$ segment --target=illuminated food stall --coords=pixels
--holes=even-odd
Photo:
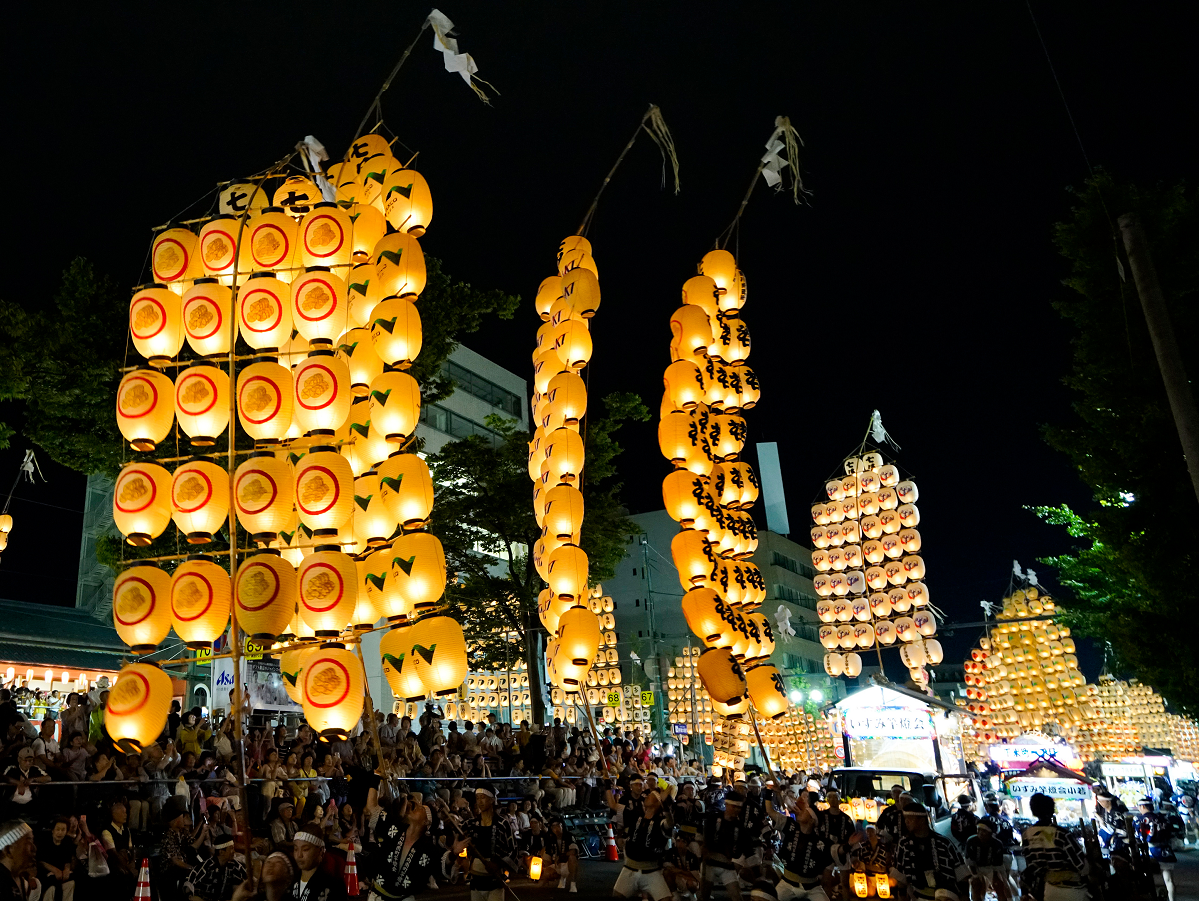
[[[914,770],[925,773],[961,773],[965,771],[961,739],[962,711],[935,698],[895,685],[876,685],[861,690],[838,702],[832,711],[844,740],[845,766],[885,769]]]

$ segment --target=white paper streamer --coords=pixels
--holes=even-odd
[[[458,73],[469,87],[486,103],[489,99],[475,83],[478,67],[470,54],[459,52],[457,39],[451,36],[454,29],[454,23],[438,9],[433,9],[427,18],[435,33],[433,48],[442,53],[446,72]]]

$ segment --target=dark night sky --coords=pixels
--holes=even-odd
[[[903,449],[898,460],[919,482],[932,600],[960,621],[978,619],[978,600],[999,598],[1012,563],[1065,549],[1063,537],[1022,509],[1022,504],[1088,503],[1087,493],[1065,463],[1039,439],[1039,424],[1069,418],[1069,399],[1059,383],[1069,364],[1069,334],[1050,307],[1066,272],[1051,243],[1052,224],[1069,214],[1068,186],[1081,184],[1087,170],[1024,4],[484,3],[447,1],[464,49],[501,93],[488,108],[443,67],[427,31],[383,102],[387,124],[414,151],[433,191],[437,214],[423,244],[458,278],[523,294],[523,315],[465,339],[468,346],[525,376],[536,325],[530,299],[649,101],[658,103],[674,135],[682,168],[682,195],[662,192],[658,151],[643,136],[606,194],[591,229],[604,294],[591,373],[592,398],[617,390],[637,391],[656,411],[678,289],[735,211],[777,114],[789,115],[807,143],[802,166],[812,205],[799,208],[759,184],[742,227],[739,261],[749,280],[748,322],[764,401],[749,416],[751,440],[779,441],[794,533],[806,531],[808,502],[862,434],[875,406]],[[6,270],[3,295],[32,307],[45,303],[60,271],[74,255],[87,255],[122,284],[139,284],[151,226],[165,222],[220,181],[262,169],[311,132],[339,155],[376,89],[428,10],[409,4],[360,2],[351,6],[304,4],[147,5],[139,12],[94,6],[73,14],[22,4],[10,32],[38,37],[5,56],[4,156],[11,192],[2,241],[22,261]],[[1192,49],[1172,5],[1038,3],[1039,20],[1091,161],[1133,181],[1175,180],[1194,160]],[[0,597],[72,604],[79,514],[23,500],[81,509],[82,480],[42,457],[51,484],[18,489],[18,525],[0,568]],[[626,501],[634,512],[659,507],[663,467],[649,423],[626,434]],[[0,458],[5,490],[24,445],[19,441]],[[949,659],[960,659],[972,632],[949,643]]]

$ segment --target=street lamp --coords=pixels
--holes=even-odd
[[[809,699],[814,703],[820,703],[823,699],[823,693],[818,690],[813,690],[809,695]]]
[[[790,694],[790,698],[793,703],[798,704],[803,701],[803,693],[798,690],[793,690]]]

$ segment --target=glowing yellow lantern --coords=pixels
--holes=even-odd
[[[365,631],[371,629],[383,614],[376,606],[375,597],[370,590],[371,586],[367,579],[369,574],[368,561],[384,552],[377,552],[362,560],[355,560],[355,566],[357,577],[357,600],[350,619],[350,628],[356,631]],[[381,578],[385,580],[389,561],[384,561]],[[385,559],[380,555],[380,561]]]
[[[577,667],[589,666],[595,657],[601,641],[601,632],[597,616],[585,607],[575,606],[563,613],[559,619],[559,633],[560,646],[559,653]]]
[[[528,872],[529,878],[535,882],[541,878],[543,861],[541,857],[532,855],[529,859],[529,865]]]
[[[229,477],[225,470],[208,461],[198,460],[183,463],[175,471],[172,483],[172,501],[175,524],[191,544],[204,544],[211,541],[215,532],[226,522],[229,510]]]
[[[156,742],[165,729],[173,695],[172,681],[169,675],[153,663],[132,663],[123,667],[108,693],[104,718],[105,731],[124,753],[138,753]]]
[[[443,696],[455,693],[465,680],[467,673],[467,646],[461,625],[449,616],[436,616],[420,620],[420,643],[415,643],[412,649],[415,659],[416,671],[422,682],[428,696]]]
[[[250,258],[245,246],[238,253],[238,236],[240,228],[238,217],[231,215],[217,215],[202,226],[199,237],[198,252],[204,273],[225,285],[231,285],[234,275],[238,268],[246,272],[249,268]],[[239,257],[243,265],[238,267]]]
[[[352,255],[352,234],[353,224],[349,214],[334,202],[322,201],[315,204],[303,219],[299,227],[301,258],[304,266],[344,266],[350,263]]]
[[[133,463],[123,468],[118,476],[114,487],[113,502],[113,517],[118,530],[125,536],[128,543],[135,546],[145,546],[162,533],[171,518],[171,474],[163,467],[155,464]]]
[[[310,726],[325,738],[345,740],[362,715],[365,679],[361,664],[355,654],[336,643],[320,646],[317,652],[307,659],[301,677],[301,696],[305,718]]]
[[[251,347],[261,350],[276,350],[290,339],[293,327],[293,320],[289,285],[268,273],[254,273],[238,291],[237,302],[239,329],[243,338]]]
[[[225,630],[229,620],[231,605],[231,585],[228,573],[208,557],[194,554],[177,567],[171,579],[171,602],[172,624],[177,635],[192,649],[208,648]]]
[[[390,444],[402,446],[414,433],[420,417],[420,387],[413,377],[404,372],[388,371],[372,380],[369,399],[372,428],[384,435]]]
[[[155,650],[167,636],[171,628],[170,595],[171,580],[169,575],[152,563],[139,561],[133,563],[116,578],[113,589],[113,625],[119,636],[135,654],[143,654]]]
[[[348,367],[352,394],[358,397],[368,396],[370,382],[382,373],[384,365],[375,350],[369,329],[359,327],[349,330],[342,336],[339,347],[339,354]]]
[[[280,208],[298,219],[305,214],[309,213],[313,206],[321,201],[323,195],[314,182],[303,176],[295,175],[287,178],[275,191],[272,197],[272,206]]]
[[[234,476],[233,503],[238,522],[256,541],[266,543],[277,539],[279,531],[286,526],[293,515],[294,479],[291,465],[268,450],[251,453],[237,468]]]
[[[588,584],[588,557],[577,545],[565,544],[550,553],[548,564],[548,581],[551,589],[562,599],[577,599],[585,597]]]
[[[249,249],[251,266],[255,271],[285,270],[296,265],[299,255],[297,251],[298,239],[298,222],[279,206],[269,206],[250,216],[243,229],[243,242]]]
[[[255,639],[274,641],[277,636],[284,633],[295,613],[298,594],[296,572],[290,563],[282,559],[279,550],[268,549],[249,557],[238,566],[234,592],[239,627]]]
[[[701,367],[706,362],[708,349],[712,342],[711,325],[708,316],[703,309],[695,305],[686,304],[676,309],[672,315],[670,323],[672,332],[671,351],[673,360],[687,360]]]
[[[356,328],[369,327],[373,310],[387,296],[383,291],[375,266],[371,263],[365,262],[354,266],[347,277],[347,299],[350,324]]]
[[[382,660],[382,670],[394,696],[407,701],[417,700],[424,697],[427,690],[417,671],[414,650],[414,646],[422,641],[425,630],[422,620],[415,625],[394,627],[385,633],[380,643],[380,652]]]
[[[746,675],[747,686],[753,704],[759,713],[770,719],[778,719],[786,715],[790,705],[781,675],[775,666],[763,665],[751,669]]]
[[[570,370],[558,355],[552,345],[546,350],[538,354],[534,359],[534,389],[537,394],[548,394],[549,386],[553,378],[559,374]]]
[[[713,589],[705,587],[698,587],[687,591],[682,600],[682,610],[690,629],[707,645],[719,642],[726,630],[727,624],[724,618],[724,613],[727,609]]]
[[[666,368],[664,375],[664,383],[666,392],[670,399],[674,409],[689,411],[702,401],[704,393],[702,373],[697,365],[688,359],[679,359]]]
[[[184,332],[188,343],[196,353],[209,357],[227,354],[231,337],[229,317],[232,305],[232,291],[214,278],[202,278],[197,280],[182,297],[182,317]]]
[[[299,613],[304,622],[313,629],[318,637],[329,637],[339,634],[353,618],[358,600],[359,575],[355,562],[335,545],[321,545],[304,559],[298,568]]]
[[[175,383],[175,413],[182,431],[190,437],[192,446],[203,447],[211,446],[228,425],[230,413],[228,396],[229,380],[226,372],[210,361],[197,361],[182,372]]]
[[[155,282],[166,284],[193,279],[202,274],[203,270],[197,250],[197,235],[189,229],[181,227],[166,229],[158,235],[153,242],[151,254],[151,264]]]
[[[550,381],[547,392],[549,403],[559,409],[564,426],[572,426],[577,430],[579,422],[586,412],[587,406],[587,393],[584,381],[576,372],[563,372],[554,376]]]
[[[380,492],[392,518],[406,530],[423,529],[427,524],[434,503],[434,491],[430,472],[426,463],[417,454],[395,453],[379,466]]]
[[[375,307],[371,315],[370,336],[375,352],[384,363],[402,369],[408,369],[420,353],[423,341],[422,325],[419,313],[412,300],[393,296],[384,300]]]
[[[542,477],[547,485],[580,483],[584,458],[584,447],[582,439],[577,432],[566,428],[560,428],[549,434],[546,440],[545,449],[546,454],[542,469]]]
[[[301,703],[300,680],[304,667],[309,659],[317,653],[320,648],[310,647],[290,647],[284,650],[280,657],[280,672],[285,690],[290,698],[296,703]]]
[[[294,375],[294,421],[305,434],[311,436],[331,436],[342,427],[349,415],[353,400],[350,384],[350,373],[347,364],[330,349],[317,349],[296,367]]]
[[[716,562],[712,547],[703,533],[693,529],[684,529],[673,538],[671,544],[671,553],[682,587],[686,590],[707,585],[713,576]]]
[[[433,207],[430,189],[424,177],[414,170],[401,168],[390,170],[383,184],[382,193],[383,209],[388,222],[398,231],[419,237],[424,234],[432,217]]]
[[[357,262],[369,262],[376,246],[386,233],[387,225],[385,218],[381,211],[367,203],[355,203],[348,210],[354,226],[352,240],[353,259]],[[379,289],[384,297],[389,292],[383,291],[380,284]]]
[[[141,367],[123,377],[117,391],[116,409],[118,426],[122,435],[134,450],[142,452],[153,451],[168,435],[174,423],[174,385],[171,379],[160,371],[149,367]]]
[[[562,276],[554,275],[543,280],[539,286],[535,300],[535,308],[542,319],[548,322],[550,318],[550,311],[553,305],[562,294]]]
[[[417,239],[409,234],[396,232],[385,236],[373,247],[372,257],[380,283],[380,287],[386,294],[411,299],[417,298],[424,289],[427,276],[424,255]]]
[[[335,535],[337,530],[349,521],[353,511],[353,476],[348,461],[331,446],[316,446],[295,465],[296,508],[301,521],[317,538]]]
[[[554,350],[562,364],[571,370],[580,370],[584,368],[592,355],[593,348],[592,339],[587,325],[579,320],[568,319],[560,324],[555,331]]]
[[[729,648],[709,648],[700,655],[698,666],[698,673],[705,689],[713,701],[730,706],[737,705],[748,696],[748,687],[742,670]]]
[[[352,326],[348,303],[346,281],[323,266],[310,267],[292,281],[290,287],[290,318],[295,329],[301,337],[314,344],[330,345]]]
[[[237,382],[237,405],[239,421],[243,429],[252,437],[260,441],[278,441],[286,435],[293,421],[294,403],[293,375],[290,369],[275,362],[261,361],[247,366],[239,372]]]
[[[180,296],[158,283],[141,289],[134,294],[130,303],[129,319],[131,340],[136,350],[154,366],[161,367],[177,355],[184,341]]]
[[[444,593],[447,582],[447,570],[444,550],[439,538],[427,532],[415,532],[401,536],[392,543],[391,569],[388,578],[398,592],[418,615],[435,608]]]
[[[381,495],[379,477],[373,469],[354,479],[354,499],[356,507],[352,519],[352,528],[355,540],[359,547],[371,549],[377,548],[387,543],[396,530],[397,522],[391,515]]]
[[[584,501],[582,493],[572,485],[556,485],[547,492],[545,500],[545,516],[544,527],[548,533],[563,541],[569,541],[580,531],[584,515]]]
[[[269,200],[266,194],[258,185],[251,183],[234,183],[222,190],[218,196],[218,208],[221,213],[236,218],[242,214],[249,212],[255,212],[264,208]]]
[[[584,267],[579,267],[566,272],[561,278],[561,297],[566,303],[571,314],[585,320],[594,317],[602,299],[597,276],[592,270]]]
[[[721,461],[734,459],[741,453],[748,435],[748,431],[745,420],[741,416],[730,414],[716,414],[711,417],[713,424],[711,439],[711,453],[714,458]]]

